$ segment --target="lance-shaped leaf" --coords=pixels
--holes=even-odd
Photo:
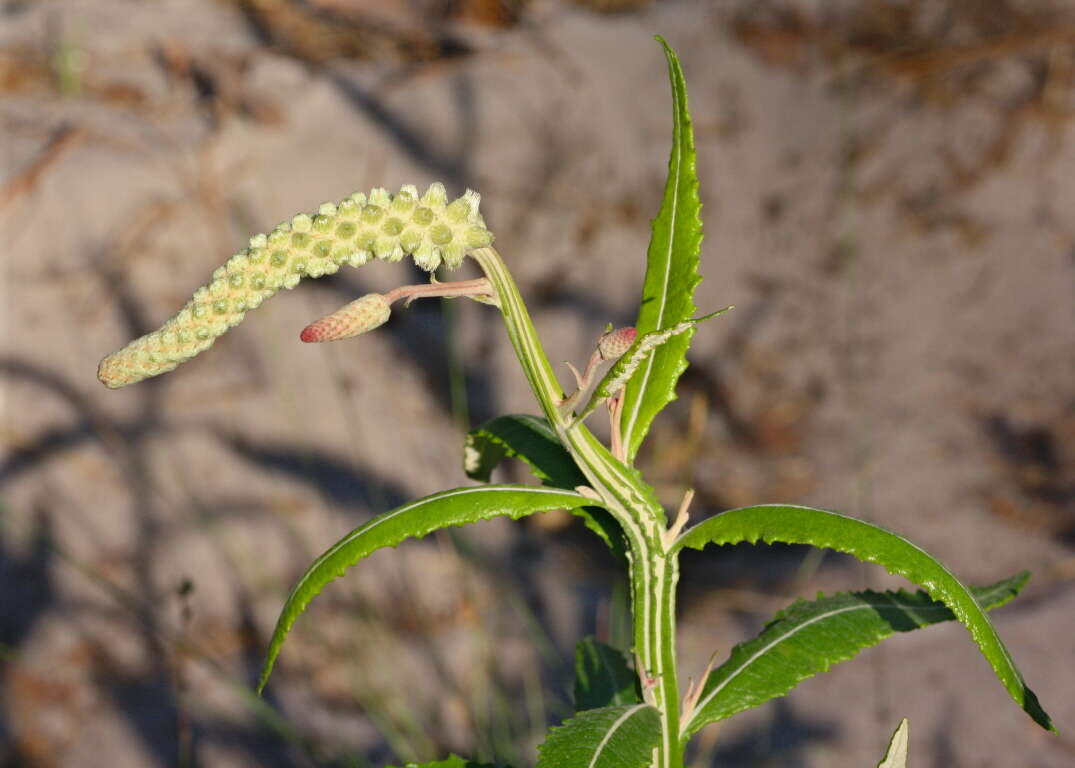
[[[638,678],[628,664],[626,654],[617,648],[598,641],[592,637],[586,637],[576,645],[576,653],[574,697],[577,711],[582,711],[612,706],[638,704],[641,700],[637,692]]]
[[[968,630],[997,676],[1018,704],[1042,727],[1054,731],[1050,718],[1041,707],[1035,695],[1026,685],[1009,652],[974,596],[948,569],[919,547],[900,536],[877,526],[834,512],[801,506],[781,505],[761,505],[728,511],[702,522],[682,535],[675,545],[677,549],[686,546],[701,549],[708,543],[724,544],[753,543],[759,541],[809,545],[836,550],[882,566],[891,573],[902,576],[924,588],[931,597],[944,603]]]
[[[656,709],[646,704],[637,704],[629,706],[609,707],[585,711],[551,731],[545,742],[540,747],[536,768],[645,768],[651,764],[653,752],[660,739],[660,717]]]
[[[663,39],[658,37],[667,58],[673,99],[673,141],[664,196],[658,215],[653,221],[641,307],[635,326],[639,335],[670,328],[691,317],[696,310],[693,300],[694,291],[701,279],[698,270],[700,248],[702,237],[694,141],[683,73],[676,54]],[[675,398],[675,385],[687,365],[686,356],[693,328],[660,348],[635,371],[626,387],[621,422],[621,431],[628,461],[633,459],[656,414]]]
[[[526,463],[534,475],[547,485],[568,489],[587,484],[587,480],[571,456],[564,448],[546,419],[531,415],[518,414],[500,416],[489,420],[467,434],[463,467],[471,479],[488,482],[494,469],[506,458],[516,458]],[[590,530],[597,534],[617,556],[625,557],[625,548],[620,527],[613,516],[601,507],[591,506],[573,510]]]
[[[535,513],[557,509],[575,509],[594,502],[574,492],[521,485],[489,485],[454,489],[429,496],[380,515],[347,534],[313,563],[292,590],[281,612],[272,637],[258,687],[259,692],[264,688],[283,643],[293,624],[324,586],[342,575],[349,568],[378,549],[396,546],[407,539],[420,538],[438,529],[504,516],[516,519]]]
[[[775,697],[784,695],[800,682],[825,671],[835,664],[847,660],[896,632],[906,632],[936,623],[954,620],[955,616],[944,603],[934,600],[926,592],[887,591],[868,591],[838,594],[811,601],[799,600],[781,612],[757,636],[733,648],[727,661],[711,672],[696,700],[697,704],[684,729],[688,736],[707,724],[757,706]],[[1027,571],[995,584],[970,590],[978,603],[988,611],[1001,606],[1015,597],[1029,578]]]
[[[462,758],[453,754],[446,759],[432,762],[422,763],[408,763],[401,768],[496,768],[496,766],[484,763],[479,763]],[[387,768],[394,768],[390,766]]]
[[[907,762],[909,742],[909,727],[907,718],[903,718],[890,740],[885,756],[876,768],[906,768]]]

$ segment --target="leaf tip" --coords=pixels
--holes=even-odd
[[[274,636],[270,642],[269,647],[264,660],[255,690],[258,696],[262,696],[270,678],[281,650],[283,639],[275,636],[280,632],[279,626],[274,632]]]
[[[1059,733],[1051,718],[1042,707],[1037,697],[1031,689],[1024,685],[1024,693],[1022,705],[1024,710],[1039,726],[1048,731],[1054,733]]]

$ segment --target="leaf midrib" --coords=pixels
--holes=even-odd
[[[349,535],[340,540],[316,560],[292,590],[291,595],[298,595],[303,587],[316,571],[316,565],[329,560],[354,540],[368,533],[384,523],[391,521],[397,516],[416,508],[427,504],[431,501],[430,496],[401,507],[355,530]],[[437,501],[473,493],[508,492],[516,493],[521,492],[570,496],[580,496],[575,493],[561,489],[542,488],[538,486],[516,487],[475,486],[471,488],[456,489],[435,497]]]
[[[672,271],[672,261],[675,239],[674,234],[678,213],[679,195],[683,161],[683,148],[680,136],[682,120],[679,108],[674,110],[674,128],[673,135],[677,144],[675,156],[675,168],[673,194],[670,210],[669,234],[667,252],[664,260],[663,281],[657,323],[653,330],[661,330],[664,326],[664,316],[668,301],[668,287]],[[657,353],[655,350],[646,362],[644,372],[639,381],[639,395],[631,404],[631,416],[622,430],[625,446],[631,446],[635,426],[644,400],[644,395]],[[673,104],[676,105],[679,86],[673,78],[673,88],[677,91],[673,96]]]
[[[881,531],[894,537],[926,559],[928,563],[936,567],[955,584],[961,583],[946,565],[933,557],[918,545],[899,534],[870,524],[856,518],[829,510],[823,510],[797,505],[761,505],[757,507],[741,509],[755,509],[769,506],[785,510],[804,510],[857,524],[866,528]],[[859,557],[854,548],[841,547],[837,540],[826,538],[823,542],[803,537],[803,541],[792,541],[777,533],[768,538],[763,534],[754,539],[754,544],[759,538],[769,543],[777,540],[787,543],[806,543],[818,548],[830,548]],[[720,515],[709,519],[682,534],[673,548],[681,549],[684,545],[699,549],[708,543],[726,544],[728,540],[720,541],[712,537],[695,545],[690,538],[711,521],[718,521],[724,516],[741,510],[730,510]],[[918,570],[918,565],[911,566],[899,565],[895,570],[885,561],[871,557],[861,558],[881,565],[892,573],[903,576],[916,583],[920,582],[910,576]],[[994,633],[990,646],[999,651],[1018,681],[1022,684],[1022,679],[1007,648]],[[959,605],[958,593],[954,598],[950,608],[958,620],[966,626],[972,637],[982,648],[978,628],[960,616],[963,606]],[[931,589],[927,589],[931,596],[937,599]],[[927,586],[926,582],[921,582],[922,586]]]
[[[881,605],[867,603],[843,607],[821,614],[793,627],[756,652],[739,666],[715,688],[700,701],[695,710],[697,714],[681,730],[681,735],[689,731],[690,727],[712,699],[742,672],[755,662],[759,657],[769,652],[772,648],[789,639],[799,632],[819,621],[843,614],[858,610],[867,610],[895,612],[906,612],[899,606],[894,606],[889,604]],[[946,605],[931,605],[917,608],[914,613],[934,612],[951,611]]]
[[[637,711],[642,708],[650,706],[644,703],[640,703],[629,709],[613,723],[597,746],[596,750],[587,767],[588,768],[594,768],[598,759],[606,745],[616,730]]]

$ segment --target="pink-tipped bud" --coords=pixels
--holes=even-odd
[[[323,342],[343,339],[359,335],[372,330],[386,322],[391,314],[390,307],[384,296],[375,293],[365,295],[306,327],[299,336],[302,342]]]
[[[636,339],[637,333],[635,328],[629,326],[612,330],[601,336],[598,342],[598,352],[603,361],[618,359],[629,349]]]

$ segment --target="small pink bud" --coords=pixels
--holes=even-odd
[[[390,307],[384,296],[375,293],[365,295],[306,327],[300,334],[301,341],[309,343],[330,341],[348,338],[373,330],[387,321],[390,315]]]
[[[629,326],[612,330],[601,336],[598,342],[598,351],[603,362],[619,358],[629,349],[636,339],[637,333],[635,328]]]

